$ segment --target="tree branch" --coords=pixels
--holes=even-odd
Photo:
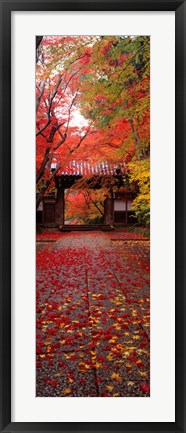
[[[49,147],[45,150],[45,154],[41,165],[40,168],[36,177],[36,182],[37,184],[43,175],[45,170],[45,167],[49,159],[49,155],[51,147]]]
[[[41,190],[43,191],[40,191],[36,200],[36,209],[37,209],[39,205],[42,200],[45,193],[49,187],[52,181],[59,170],[60,168],[60,164],[53,172],[49,179],[47,180],[45,185],[43,189]]]
[[[43,95],[45,87],[46,81],[47,80],[43,80],[41,83],[39,90],[40,90],[40,94],[38,96],[36,102],[36,113],[37,113],[41,99]]]
[[[86,191],[89,198],[91,200],[94,205],[98,210],[103,217],[104,215],[104,214],[98,206],[96,202],[95,203],[91,196],[89,191]]]
[[[47,115],[48,119],[46,123],[36,134],[36,136],[37,136],[43,132],[51,122],[51,113],[52,103],[57,93],[57,92],[62,80],[62,76],[63,75],[59,74],[58,80],[54,91],[49,101],[49,107],[48,105]]]

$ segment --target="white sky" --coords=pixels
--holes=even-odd
[[[74,108],[72,113],[71,115],[70,126],[73,126],[71,127],[77,126],[81,128],[81,127],[88,126],[88,122],[81,114],[79,110],[80,109]]]

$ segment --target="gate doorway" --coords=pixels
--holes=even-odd
[[[105,197],[104,197],[102,192],[98,190],[82,190],[84,191],[77,190],[73,188],[65,189],[64,194],[64,225],[90,225],[103,224],[104,214],[104,201]]]

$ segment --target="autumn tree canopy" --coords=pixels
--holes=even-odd
[[[37,205],[48,190],[53,187],[56,174],[71,160],[96,162],[101,161],[119,161],[126,166],[131,182],[136,182],[139,187],[139,194],[134,205],[139,218],[145,222],[149,222],[149,170],[150,136],[150,39],[146,36],[56,36],[41,36],[37,39],[36,62],[36,161]],[[55,170],[51,171],[52,163],[56,159]],[[88,199],[91,210],[93,196]]]

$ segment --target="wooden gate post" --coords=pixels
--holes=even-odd
[[[112,198],[107,197],[104,202],[104,224],[111,224],[111,226],[114,222],[114,199]]]
[[[57,195],[55,211],[55,216],[56,224],[61,225],[65,224],[64,223],[64,188],[61,186],[60,185],[57,189]]]

